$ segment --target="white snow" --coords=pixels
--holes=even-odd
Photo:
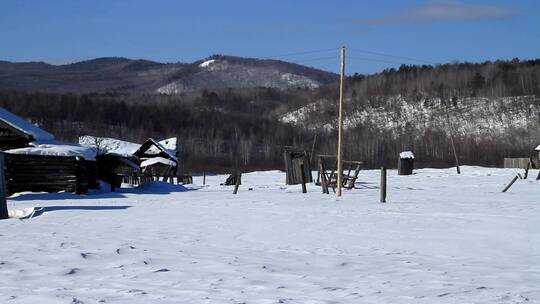
[[[148,148],[145,152],[147,154],[153,155],[157,155],[162,152],[168,155],[168,157],[176,162],[178,161],[176,155],[176,150],[171,150],[166,148],[162,143],[163,142],[164,143],[169,140],[173,140],[171,139],[170,139],[163,141],[158,142],[151,138],[147,140],[152,141],[153,145]],[[172,143],[168,143],[170,147],[173,145]],[[174,141],[174,146],[176,147],[176,141]]]
[[[8,199],[8,209],[22,209],[41,205],[44,214],[27,220],[7,219],[0,222],[0,303],[290,303],[540,303],[540,184],[532,178],[517,181],[506,194],[500,191],[515,175],[517,170],[463,166],[461,176],[454,169],[420,169],[410,176],[398,176],[395,170],[388,170],[388,203],[378,203],[380,174],[379,170],[361,171],[357,189],[346,191],[342,197],[321,194],[320,187],[309,184],[307,194],[301,194],[301,186],[284,186],[285,173],[275,171],[244,174],[238,194],[232,195],[232,187],[219,186],[227,176],[206,176],[206,186],[202,186],[202,176],[195,176],[195,184],[186,187],[155,183],[140,189],[121,189],[117,192],[78,196],[69,193],[49,194],[21,194]]]
[[[199,67],[204,68],[208,67],[213,63],[216,61],[213,59],[212,59],[201,63],[200,65],[199,63]]]
[[[535,149],[536,151],[540,151],[540,145],[538,145]]]
[[[401,152],[399,156],[401,159],[405,159],[409,158],[413,159],[415,158],[413,152],[411,151],[405,151]]]
[[[162,150],[155,146],[151,146],[146,152],[146,153],[151,154],[158,154],[162,151],[163,151],[168,154],[175,159],[176,159],[177,144],[177,139],[178,138],[174,137],[173,138],[169,138],[158,142],[159,146],[160,145]]]
[[[79,143],[81,145],[98,149],[99,154],[115,154],[123,156],[130,156],[142,146],[139,144],[121,140],[113,138],[103,137],[98,137],[86,135],[87,136],[79,136]]]
[[[96,150],[92,148],[79,145],[75,144],[61,143],[49,144],[40,144],[32,143],[33,146],[31,147],[12,149],[4,151],[5,153],[16,154],[34,155],[53,156],[79,157],[88,160],[95,160]]]
[[[145,167],[153,165],[159,163],[166,165],[172,166],[176,166],[176,162],[172,161],[173,160],[166,159],[162,157],[155,157],[142,161],[140,167]]]
[[[28,135],[31,135],[35,141],[47,141],[54,140],[54,136],[20,117],[0,107],[0,120],[11,126],[16,129]]]

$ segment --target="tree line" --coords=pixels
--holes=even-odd
[[[112,92],[95,94],[53,93],[44,92],[0,91],[0,106],[28,119],[54,134],[59,140],[76,141],[80,135],[107,136],[141,143],[150,136],[157,139],[178,136],[182,165],[187,170],[225,171],[236,165],[246,170],[265,169],[279,169],[283,167],[283,148],[296,147],[310,150],[313,146],[315,154],[335,154],[336,131],[320,128],[311,128],[283,123],[279,119],[283,114],[322,99],[330,101],[316,119],[331,121],[336,114],[337,84],[331,84],[312,90],[298,88],[285,91],[268,88],[232,89],[183,93],[175,95],[123,93]],[[540,60],[512,60],[478,63],[464,63],[433,66],[402,66],[397,69],[389,69],[374,75],[353,75],[346,78],[347,109],[351,110],[363,107],[383,108],[389,111],[400,111],[399,106],[389,106],[384,97],[400,95],[412,100],[439,98],[450,105],[458,99],[477,96],[486,97],[490,100],[503,96],[540,95]],[[345,158],[368,161],[366,166],[395,165],[397,154],[404,149],[414,148],[425,166],[447,166],[453,164],[453,156],[449,145],[448,132],[442,128],[428,128],[419,135],[418,130],[401,130],[398,137],[395,130],[383,130],[368,122],[346,130]],[[500,165],[503,156],[519,156],[529,153],[528,147],[538,138],[539,128],[527,130],[510,130],[497,138],[478,138],[472,135],[458,135],[456,139],[463,162],[471,164]],[[533,124],[540,125],[539,117],[530,117]]]

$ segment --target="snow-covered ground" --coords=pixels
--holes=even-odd
[[[284,186],[284,173],[274,171],[245,174],[238,195],[232,195],[232,187],[220,186],[226,176],[207,176],[207,186],[202,186],[202,177],[195,177],[195,185],[185,187],[154,183],[142,189],[124,189],[120,192],[77,197],[71,194],[21,194],[7,200],[10,210],[38,206],[47,207],[42,215],[26,220],[11,219],[0,221],[0,303],[349,303],[540,303],[540,183],[534,180],[539,171],[531,171],[532,178],[517,181],[507,193],[501,193],[502,188],[516,174],[517,170],[463,167],[461,176],[456,175],[455,169],[418,169],[413,176],[397,176],[395,171],[389,171],[387,204],[379,204],[379,171],[361,171],[358,189],[343,192],[343,197],[322,194],[318,186],[308,185],[309,194],[302,194],[300,186]]]

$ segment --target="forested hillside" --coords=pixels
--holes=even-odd
[[[51,93],[5,90],[0,92],[0,105],[39,124],[62,139],[76,141],[78,136],[87,134],[114,137],[140,142],[148,137],[162,138],[178,136],[185,167],[192,170],[226,168],[237,162],[246,169],[282,168],[282,147],[293,146],[311,149],[315,140],[315,153],[335,154],[336,139],[337,87],[335,83],[314,89],[309,87],[289,89],[265,88],[210,89],[172,94],[121,92],[78,94],[72,93]],[[345,150],[346,158],[365,160],[368,166],[395,165],[398,152],[411,148],[417,156],[417,163],[426,166],[446,166],[454,164],[448,136],[453,135],[462,163],[500,166],[504,156],[527,156],[540,140],[540,60],[519,61],[519,60],[478,63],[460,63],[435,66],[404,66],[373,75],[354,75],[346,79],[346,117]]]

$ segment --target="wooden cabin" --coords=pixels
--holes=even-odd
[[[31,146],[30,143],[38,141],[43,142],[54,140],[54,136],[51,134],[37,127],[31,123],[16,115],[0,107],[0,150],[6,150]]]
[[[164,181],[177,175],[178,163],[176,148],[176,137],[159,142],[151,138],[149,138],[133,155],[137,157],[141,160],[140,166],[141,166],[142,173],[149,174],[153,176],[156,181],[161,177]]]
[[[5,165],[4,169],[6,180],[6,191],[10,194],[25,191],[40,191],[51,192],[66,191],[80,193],[84,193],[90,188],[96,187],[95,150],[75,144],[63,143],[55,140],[53,135],[45,131],[25,120],[4,109],[0,108],[0,148],[5,155]]]
[[[142,144],[125,141],[113,138],[89,136],[88,135],[79,137],[79,144],[93,148],[98,151],[97,162],[98,178],[110,184],[113,188],[120,187],[121,182],[127,183],[133,185],[140,185],[147,181],[163,179],[171,180],[176,174],[178,166],[178,161],[176,155],[176,138],[171,138],[159,141],[150,138]]]

